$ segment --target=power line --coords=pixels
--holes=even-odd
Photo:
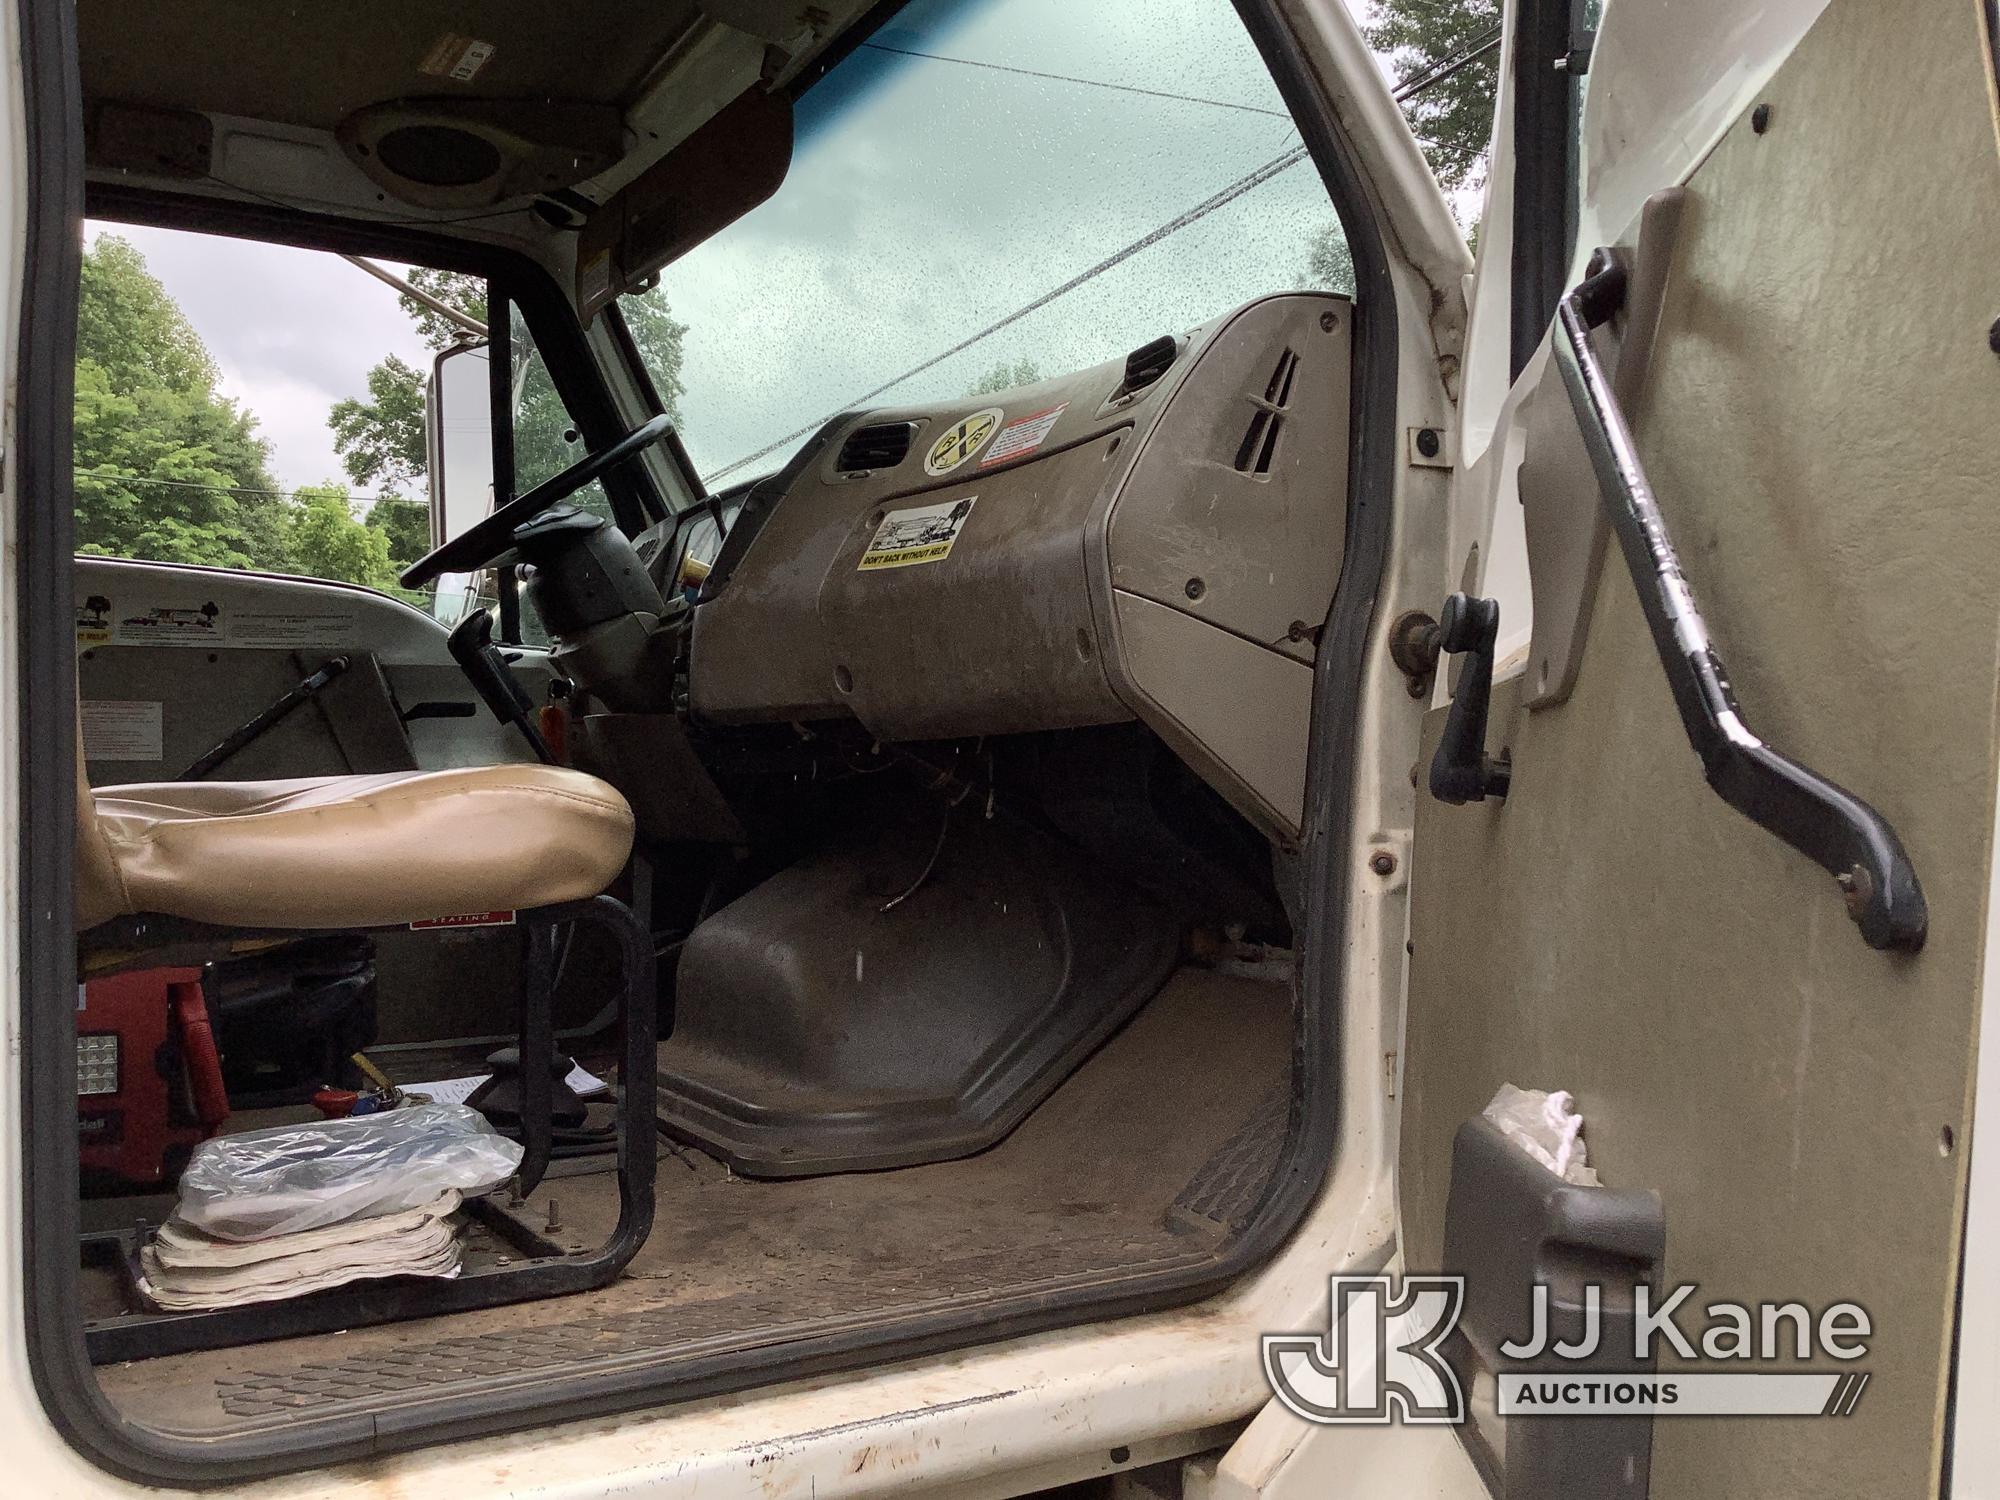
[[[1297,146],[1266,163],[1204,201],[1163,224],[1055,288],[949,348],[863,394],[842,403],[838,410],[851,410],[961,352],[1045,306],[1160,241],[1221,208],[1306,158],[1306,147]],[[1498,24],[1399,87],[1391,95],[1399,105],[1457,73],[1500,43],[1503,30]],[[706,476],[710,484],[774,452],[822,426],[835,413],[829,413]],[[1020,70],[993,65],[975,64],[1012,72]],[[1092,80],[1064,79],[1085,84]],[[944,61],[964,62],[960,59],[940,58]]]
[[[1072,84],[1289,120],[1287,112],[1247,104],[1043,71],[973,59],[967,59],[869,41],[860,44],[861,48],[902,56],[1044,80]],[[1497,25],[1469,41],[1461,51],[1439,60],[1422,74],[1398,86],[1393,96],[1399,102],[1449,77],[1499,43],[1501,28]]]
[[[1444,81],[1498,46],[1502,38],[1503,27],[1498,23],[1470,41],[1456,54],[1450,54],[1434,63],[1430,68],[1399,85],[1392,94],[1395,102],[1402,103],[1436,84]]]
[[[864,42],[859,45],[869,50],[1039,79],[1091,87],[1159,99],[1190,103],[1277,118],[1290,119],[1283,111],[1244,104],[1040,71],[1013,66],[895,47],[875,42]]]
[[[922,373],[1036,311],[1170,235],[1217,210],[1307,158],[1306,147],[1298,146],[1271,160],[1204,201],[1163,224],[1080,273],[945,350],[867,392],[842,403],[841,410],[858,407],[907,380]],[[708,476],[710,483],[783,447],[823,425],[831,415],[813,421]]]
[[[1245,104],[1035,70],[890,46],[882,43],[864,42],[859,45],[869,50],[1050,81],[1066,83],[1289,120],[1286,112]],[[1429,70],[1398,87],[1393,96],[1399,103],[1457,72],[1498,44],[1501,30],[1496,26],[1470,41],[1463,50],[1436,61]],[[1455,155],[1463,159],[1485,155],[1485,148],[1458,145],[1419,135],[1418,142],[1428,150]]]

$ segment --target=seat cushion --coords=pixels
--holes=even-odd
[[[154,913],[229,926],[299,928],[383,925],[468,913],[532,908],[597,895],[619,875],[633,844],[633,818],[627,803],[612,786],[582,773],[535,763],[448,770],[251,782],[186,782],[98,787],[94,792],[98,862],[110,877],[79,882],[78,926],[87,927],[122,913]]]

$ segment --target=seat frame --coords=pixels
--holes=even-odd
[[[619,1217],[605,1244],[588,1254],[571,1255],[473,1199],[467,1208],[528,1257],[520,1263],[441,1278],[403,1277],[365,1280],[303,1296],[208,1311],[130,1313],[85,1323],[86,1350],[93,1365],[138,1360],[488,1308],[594,1290],[610,1283],[645,1243],[653,1224],[655,1167],[656,981],[652,936],[632,908],[608,895],[517,912],[525,943],[520,1039],[523,1059],[552,1055],[556,928],[573,923],[599,927],[613,937],[619,950],[621,1047],[616,1125]],[[117,951],[129,957],[117,967],[157,966],[165,951],[207,948],[250,940],[401,928],[235,929],[155,916],[115,918],[83,935],[83,952]],[[552,1148],[552,1081],[549,1068],[522,1067],[523,1158],[516,1183],[523,1194],[540,1183]],[[142,1229],[85,1237],[85,1246],[116,1253],[133,1293]]]

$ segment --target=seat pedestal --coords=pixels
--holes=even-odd
[[[518,913],[525,931],[528,971],[523,989],[522,1055],[551,1056],[554,931],[567,922],[598,925],[616,942],[620,958],[620,1048],[617,1151],[620,1215],[607,1243],[587,1255],[563,1255],[545,1243],[517,1245],[526,1258],[494,1269],[465,1271],[455,1278],[394,1278],[359,1282],[310,1295],[212,1311],[127,1314],[86,1323],[86,1346],[92,1363],[103,1364],[240,1345],[419,1317],[429,1317],[593,1290],[611,1282],[644,1244],[652,1226],[654,1174],[655,971],[651,935],[628,907],[608,895]],[[538,1182],[550,1159],[553,1080],[548,1070],[530,1069],[520,1075],[525,1152],[520,1177],[524,1192]],[[202,942],[241,940],[245,933],[141,916],[107,924],[102,935],[111,945],[134,950],[179,950]],[[85,1249],[131,1257],[138,1237],[129,1232],[85,1241]],[[504,1215],[483,1215],[484,1221],[505,1233]]]

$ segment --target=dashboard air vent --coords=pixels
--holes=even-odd
[[[1171,366],[1179,353],[1180,345],[1172,335],[1166,335],[1135,349],[1126,358],[1122,380],[1100,409],[1101,414],[1131,402],[1142,391],[1159,380]]]
[[[916,427],[913,421],[858,427],[844,440],[836,461],[837,472],[848,473],[894,468],[907,456]]]
[[[1240,444],[1233,466],[1238,472],[1258,477],[1267,476],[1271,469],[1299,361],[1296,352],[1287,347],[1280,355],[1261,397],[1251,393],[1249,399],[1256,409]]]
[[[1130,394],[1149,386],[1162,377],[1171,366],[1178,353],[1178,345],[1172,335],[1159,338],[1131,352],[1127,357],[1122,385],[1123,392]]]

